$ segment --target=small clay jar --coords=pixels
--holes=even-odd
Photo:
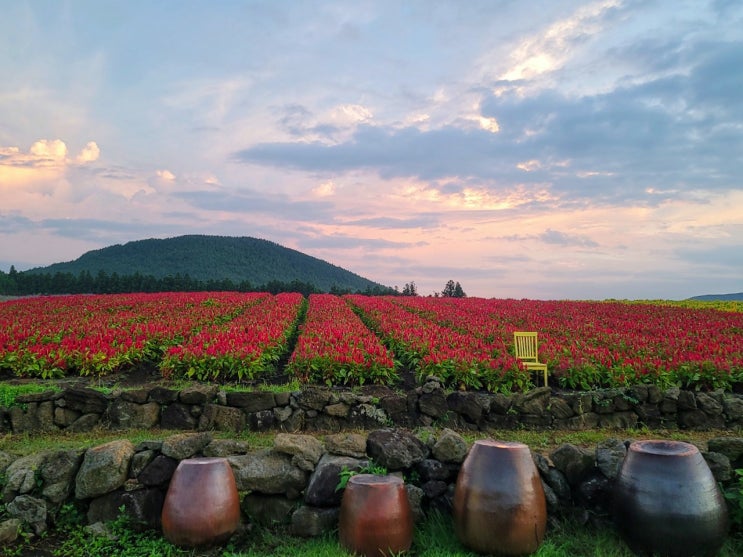
[[[341,545],[352,553],[366,557],[375,557],[395,555],[410,549],[413,538],[414,523],[412,513],[403,480],[395,476],[383,476],[367,474],[361,474],[350,477],[341,500],[339,523],[339,537]]]
[[[239,497],[233,472],[227,460],[223,458],[195,458],[181,461],[173,475],[165,499],[162,514],[162,527],[165,538],[173,544],[183,547],[207,546],[225,542],[237,529],[240,522],[240,506]]]

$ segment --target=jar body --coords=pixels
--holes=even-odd
[[[722,494],[704,458],[694,445],[677,441],[639,441],[631,444],[615,484],[613,507],[614,519],[620,533],[630,548],[637,553],[677,557],[716,555],[724,542],[728,528],[727,508]]]
[[[173,544],[184,547],[193,547],[217,544],[227,540],[238,528],[240,520],[240,510],[239,497],[233,472],[227,460],[223,458],[196,458],[181,461],[173,475],[166,496],[162,513],[162,526],[164,536]]]
[[[350,477],[342,498],[339,520],[339,542],[350,552],[367,557],[374,557],[394,555],[409,550],[412,544],[414,526],[412,512],[403,480],[394,476],[382,476],[366,474],[361,474]]]
[[[460,470],[456,483],[453,505],[454,527],[459,540],[468,548],[479,553],[501,555],[527,555],[535,552],[541,544],[545,534],[547,517],[545,496],[540,477],[527,446],[523,444],[486,440],[481,440],[474,443]]]

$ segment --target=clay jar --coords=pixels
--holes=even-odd
[[[368,557],[376,557],[394,555],[408,550],[412,545],[414,521],[403,480],[395,476],[383,476],[367,474],[361,474],[350,477],[341,500],[339,523],[339,537],[341,545],[352,553]]]
[[[615,523],[626,542],[635,553],[678,557],[715,555],[724,543],[728,527],[727,508],[722,494],[704,458],[694,445],[677,441],[648,440],[631,443],[615,484],[613,507]]]
[[[208,546],[226,541],[238,528],[240,520],[240,510],[239,497],[233,472],[227,460],[223,458],[195,458],[181,461],[173,475],[165,499],[162,514],[162,527],[165,538],[173,544],[184,547]]]
[[[456,482],[453,505],[454,526],[457,537],[468,548],[479,553],[501,555],[525,555],[535,552],[541,544],[545,534],[547,517],[545,496],[540,478],[529,449],[525,444],[490,440],[481,440],[474,443],[463,464]]]

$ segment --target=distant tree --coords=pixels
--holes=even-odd
[[[441,293],[441,297],[449,297],[462,298],[466,297],[466,293],[463,290],[459,282],[455,282],[452,280],[448,280],[446,284],[443,291]]]
[[[418,295],[417,288],[414,281],[409,282],[411,283],[406,283],[402,291],[402,295],[405,296],[416,296]]]

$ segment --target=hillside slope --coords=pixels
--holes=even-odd
[[[703,301],[743,301],[743,292],[738,293],[722,294],[701,295],[690,298],[690,300]]]
[[[249,237],[231,237],[196,235],[188,235],[165,239],[146,239],[108,247],[87,252],[76,260],[33,269],[25,272],[31,274],[45,274],[70,273],[76,276],[85,271],[95,275],[101,271],[111,274],[130,275],[137,273],[162,278],[167,276],[188,275],[193,279],[203,281],[229,279],[236,283],[247,281],[256,286],[273,281],[290,282],[294,280],[313,284],[318,288],[326,291],[333,287],[355,291],[384,286],[335,265],[270,241]]]

